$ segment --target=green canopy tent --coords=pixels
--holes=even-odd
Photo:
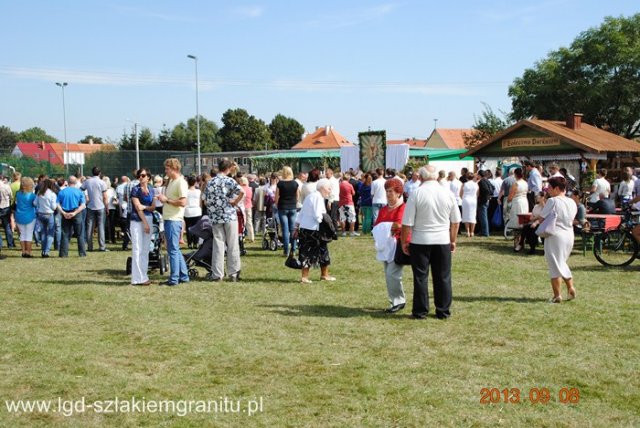
[[[411,158],[428,158],[431,162],[431,160],[448,161],[456,161],[461,160],[460,155],[466,152],[466,149],[443,149],[421,148],[411,148],[409,152]],[[474,159],[470,156],[468,157],[462,158],[462,160],[471,161]]]

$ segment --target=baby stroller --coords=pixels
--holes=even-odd
[[[272,217],[266,218],[266,223],[263,234],[262,243],[262,249],[265,250],[269,249],[272,251],[277,251],[278,247],[280,244],[278,237],[276,220]]]
[[[162,247],[164,227],[162,215],[158,212],[154,211],[152,214],[151,236],[149,252],[149,259],[148,270],[159,269],[160,274],[163,275],[167,270],[168,262],[167,255],[162,253],[161,249]],[[128,256],[126,263],[126,274],[130,276],[132,269],[132,257]]]
[[[193,279],[199,276],[199,273],[196,267],[204,267],[210,276],[212,269],[211,265],[213,244],[213,236],[211,224],[208,216],[204,215],[196,224],[189,228],[189,232],[198,238],[203,240],[202,242],[197,250],[183,255],[187,266],[189,279]]]

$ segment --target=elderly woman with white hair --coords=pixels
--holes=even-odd
[[[304,284],[308,284],[312,283],[309,277],[310,268],[319,266],[321,270],[321,280],[330,281],[336,281],[335,277],[330,276],[329,272],[330,258],[327,242],[321,239],[320,230],[320,225],[323,220],[323,215],[326,214],[325,199],[329,198],[331,191],[331,186],[329,180],[325,179],[320,179],[317,183],[316,187],[317,191],[310,193],[304,200],[303,205],[297,217],[296,224],[294,231],[294,239],[299,238],[299,260],[302,267],[302,274],[300,282]]]

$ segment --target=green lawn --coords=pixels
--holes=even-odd
[[[382,265],[375,261],[371,237],[343,238],[331,245],[333,283],[298,284],[299,272],[285,268],[283,256],[251,245],[243,263],[242,283],[209,283],[201,280],[177,287],[130,287],[124,273],[127,252],[93,253],[80,260],[73,242],[70,259],[23,259],[14,250],[2,261],[0,317],[0,426],[382,426],[640,426],[640,342],[638,332],[640,289],[640,261],[623,271],[602,269],[590,253],[585,257],[576,250],[570,260],[579,299],[556,305],[545,303],[552,294],[543,257],[514,254],[504,238],[462,239],[454,259],[454,304],[450,321],[409,319],[410,309],[391,316],[380,311],[387,305]],[[178,402],[175,413],[99,413],[90,410],[67,417],[59,412],[8,413],[5,400],[59,400],[85,400],[85,404],[116,399]],[[184,411],[188,400],[222,401],[243,399],[240,413],[201,413]],[[520,389],[521,403],[480,404],[482,388]],[[577,404],[559,403],[561,388],[574,388],[580,393]],[[551,393],[548,403],[530,403],[528,394],[545,388]],[[249,400],[262,400],[263,408],[251,416],[246,412]],[[412,297],[411,271],[405,268],[405,287],[410,305]],[[312,271],[312,279],[317,280],[320,271]]]

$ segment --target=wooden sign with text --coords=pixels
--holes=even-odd
[[[535,148],[553,146],[560,146],[560,139],[552,137],[530,137],[526,138],[520,138],[502,139],[502,149],[514,148],[529,147]]]

